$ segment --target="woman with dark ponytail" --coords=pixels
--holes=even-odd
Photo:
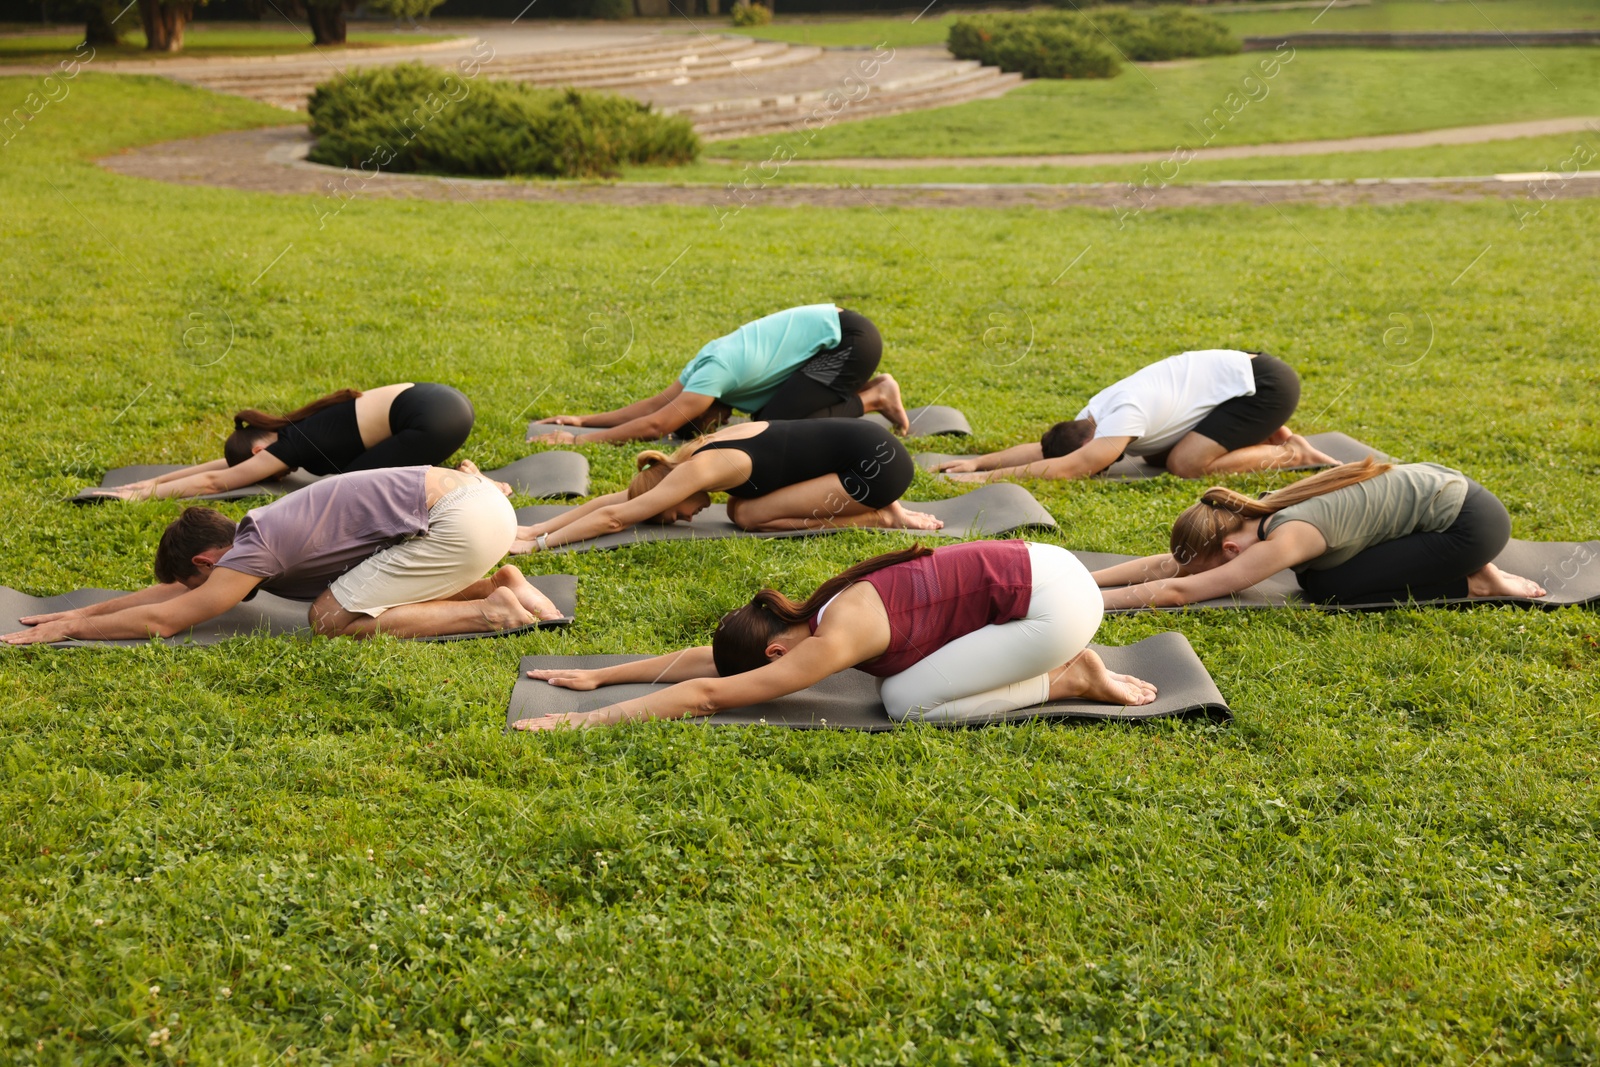
[[[202,496],[278,479],[298,468],[321,475],[385,468],[440,465],[464,443],[475,421],[472,403],[456,389],[436,383],[399,383],[365,391],[345,389],[323,397],[285,415],[275,415],[251,408],[235,414],[233,431],[224,444],[224,458],[102,492],[123,499]],[[474,465],[465,462],[458,469],[478,474]]]
[[[1170,552],[1120,564],[1095,573],[1107,609],[1175,606],[1233,595],[1288,567],[1295,571],[1303,591],[1312,601],[1331,604],[1505,596],[1539,597],[1546,591],[1530,579],[1505,573],[1492,564],[1510,538],[1510,517],[1494,494],[1456,470],[1430,463],[1393,465],[1368,458],[1307,477],[1258,499],[1215,486],[1176,519],[1170,536]]]
[[[546,522],[519,528],[513,554],[540,551],[624,530],[642,522],[666,524],[690,520],[711,503],[710,491],[728,492],[728,519],[745,530],[774,531],[840,527],[939,529],[943,523],[931,515],[906,509],[899,499],[914,477],[915,463],[905,446],[888,430],[857,418],[738,423],[699,438],[669,455],[653,449],[637,454],[638,471],[626,490],[597,497]]]
[[[529,671],[530,677],[580,691],[618,683],[678,682],[660,692],[584,714],[546,716],[514,723],[519,730],[605,725],[632,720],[707,715],[723,709],[750,706],[805,689],[835,673],[854,667],[881,678],[881,700],[894,721],[960,722],[1057,700],[1084,699],[1125,706],[1149,704],[1156,688],[1138,678],[1112,673],[1088,646],[1103,615],[1094,580],[1074,556],[1060,547],[1016,541],[978,541],[931,549],[918,546],[862,561],[824,583],[800,604],[771,589],[762,589],[748,604],[723,617],[709,646],[598,670]]]

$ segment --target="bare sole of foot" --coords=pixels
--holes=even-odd
[[[1537,583],[1524,577],[1504,572],[1491,563],[1474,573],[1468,576],[1469,597],[1513,596],[1518,597],[1541,597],[1547,595],[1547,591]]]
[[[910,510],[897,503],[886,509],[889,528],[894,528],[932,531],[942,529],[944,522],[931,514]]]
[[[498,570],[492,580],[497,589],[505,589],[510,591],[524,609],[536,617],[547,621],[562,618],[562,614],[549,599],[530,583],[516,566],[506,565]]]
[[[486,477],[481,470],[475,463],[469,460],[463,460],[456,465],[455,469],[463,473],[477,475],[481,477]],[[487,479],[507,497],[513,496],[513,488],[509,483]]]
[[[869,412],[875,411],[883,414],[902,435],[909,432],[910,422],[908,413],[904,405],[901,388],[891,375],[883,374],[871,378],[859,395],[863,402],[864,409]]]
[[[1078,699],[1125,706],[1143,706],[1151,703],[1157,698],[1156,686],[1134,676],[1111,672],[1096,652],[1086,650],[1051,677],[1049,694],[1051,700]]]
[[[1286,441],[1281,444],[1285,457],[1279,465],[1285,467],[1317,465],[1336,466],[1339,461],[1316,448],[1303,436],[1296,434],[1290,434]]]
[[[502,586],[493,590],[481,603],[480,609],[489,630],[498,631],[513,629],[528,625],[536,621],[536,617],[526,609],[512,590]]]

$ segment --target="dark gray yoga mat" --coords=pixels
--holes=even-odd
[[[910,433],[911,437],[946,435],[968,436],[973,432],[963,413],[956,409],[940,405],[907,408],[911,426]],[[547,423],[531,422],[528,427],[528,434],[546,433],[556,430],[565,430],[580,438],[599,432],[601,428],[589,427],[555,426]],[[652,444],[664,447],[676,447],[692,439],[694,435],[682,436],[676,434],[653,442],[640,442],[636,444]],[[862,417],[889,429],[895,429],[881,414],[873,412]],[[729,425],[746,422],[750,419],[741,416],[730,420]]]
[[[962,727],[1047,719],[1136,721],[1167,717],[1202,718],[1226,722],[1233,714],[1200,660],[1182,634],[1169,631],[1123,647],[1093,646],[1112,671],[1140,676],[1158,687],[1158,699],[1151,705],[1129,708],[1079,701],[1051,703],[963,723],[937,723],[933,725]],[[881,732],[897,728],[878,699],[878,680],[858,670],[846,670],[804,691],[763,704],[695,720],[711,725],[771,725],[802,729],[831,729]],[[516,720],[548,714],[585,712],[666,688],[663,684],[628,684],[580,692],[527,678],[530,669],[595,668],[646,658],[637,656],[530,656],[522,658],[507,713],[507,730]]]
[[[1343,463],[1359,461],[1371,455],[1381,462],[1391,461],[1391,457],[1343,433],[1331,432],[1311,435],[1307,438],[1314,446]],[[1158,477],[1167,473],[1165,469],[1150,464],[1140,457],[1124,457],[1096,476],[1095,478],[1112,481],[1132,481]],[[932,471],[941,463],[970,458],[970,456],[925,452],[914,455],[915,461],[922,469]],[[1313,470],[1319,467],[1290,467],[1282,470]]]
[[[271,636],[309,634],[308,603],[279,597],[260,591],[252,599],[182,635],[166,639],[171,644],[211,645],[235,637],[259,633]],[[34,597],[6,586],[0,586],[0,633],[13,633],[26,628],[18,621],[21,617],[66,610],[100,603],[126,594],[120,591],[88,588],[48,598]],[[563,618],[520,629],[414,639],[419,641],[438,642],[503,636],[570,623],[575,615],[577,578],[570,575],[531,575],[528,581],[546,595],[563,614]],[[56,643],[50,647],[127,647],[148,644],[148,638],[97,641],[78,640]]]
[[[532,454],[503,467],[482,472],[489,478],[510,483],[519,494],[538,498],[584,496],[589,492],[589,466],[586,457],[574,452],[546,452]],[[236,500],[260,496],[281,496],[314,483],[319,477],[297,469],[281,479],[188,499],[212,501]],[[110,469],[98,488],[105,489],[115,488],[182,469],[180,465],[138,465]],[[93,503],[113,499],[97,494],[94,488],[86,488],[70,500],[74,503]]]
[[[1565,606],[1594,606],[1600,603],[1600,540],[1581,542],[1534,542],[1512,539],[1494,562],[1504,571],[1535,580],[1547,590],[1548,596],[1541,598],[1456,598],[1417,602],[1423,606],[1451,606],[1504,604],[1553,610]],[[1293,572],[1285,570],[1236,595],[1184,606],[1156,610],[1181,611],[1187,608],[1270,608],[1299,607],[1353,611],[1390,610],[1407,605],[1386,601],[1321,605],[1305,600]],[[1075,551],[1075,555],[1092,571],[1137,558],[1124,555]],[[1145,609],[1122,609],[1121,613]]]
[[[905,501],[907,508],[932,514],[946,522],[943,529],[936,531],[911,531],[915,536],[966,538],[996,536],[1027,527],[1056,527],[1056,523],[1047,510],[1021,486],[1000,482],[951,499],[924,503]],[[550,552],[587,551],[666,541],[694,541],[739,537],[765,539],[811,536],[840,532],[836,529],[774,532],[749,532],[741,529],[728,520],[725,505],[713,504],[689,522],[663,526],[646,523],[580,543],[552,548]],[[572,508],[561,505],[533,505],[517,509],[517,522],[528,526],[553,518]]]

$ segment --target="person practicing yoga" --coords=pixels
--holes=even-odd
[[[1233,350],[1203,350],[1182,353],[1152,364],[1095,395],[1072,421],[1054,424],[1039,441],[941,465],[938,469],[961,481],[984,482],[1013,475],[1073,480],[1098,474],[1126,455],[1139,456],[1181,478],[1197,478],[1212,474],[1308,466],[1335,462],[1285,425],[1298,403],[1301,381],[1292,367],[1271,355]]]
[[[94,495],[131,499],[204,496],[278,479],[298,468],[319,476],[383,468],[441,465],[465,442],[474,424],[474,408],[466,396],[452,387],[435,383],[397,383],[366,391],[342,389],[280,417],[250,408],[234,415],[235,428],[224,444],[224,458],[111,489],[95,491]],[[464,461],[458,469],[476,475],[476,465]]]
[[[969,542],[931,550],[921,545],[864,560],[822,584],[806,601],[797,604],[773,589],[762,589],[748,604],[722,617],[711,645],[599,670],[534,670],[528,676],[578,691],[631,682],[677,682],[658,693],[587,713],[531,718],[513,724],[520,729],[607,725],[631,720],[705,715],[760,703],[803,690],[851,666],[882,679],[879,696],[894,721],[964,722],[1058,700],[1078,699],[1136,707],[1155,700],[1155,687],[1135,677],[1113,673],[1088,646],[1102,619],[1101,601],[1090,574],[1072,554],[1056,546],[1010,540]]]
[[[937,530],[944,524],[933,516],[905,508],[899,501],[914,476],[915,464],[904,445],[882,426],[850,417],[789,422],[749,422],[726,427],[676,450],[671,456],[650,449],[637,456],[638,471],[626,490],[601,496],[545,522],[518,529],[512,554],[545,550],[620,531],[643,521],[666,524],[690,520],[711,503],[710,491],[728,492],[728,520],[748,531],[777,531],[843,527],[862,527]]]
[[[1239,593],[1285,568],[1293,568],[1308,599],[1324,604],[1420,601],[1502,596],[1539,597],[1546,591],[1529,579],[1501,571],[1491,562],[1505,547],[1511,534],[1508,512],[1493,494],[1458,471],[1432,463],[1393,465],[1367,458],[1307,477],[1257,499],[1220,487],[1211,488],[1172,525],[1169,553],[1119,564],[1094,573],[1107,609],[1184,605]]]
[[[528,434],[528,441],[568,444],[578,438],[559,426],[604,428],[582,437],[585,442],[621,442],[657,439],[688,427],[695,431],[713,429],[737,409],[760,421],[797,420],[830,417],[858,417],[867,412],[880,412],[903,434],[911,428],[898,383],[888,374],[874,375],[882,354],[882,338],[873,323],[861,314],[826,304],[792,308],[763,317],[705,345],[670,387],[652,397],[612,411],[580,416],[562,415],[539,420],[551,429]]]
[[[482,575],[507,553],[517,525],[508,499],[483,476],[435,467],[413,466],[335,475],[248,513],[239,524],[212,508],[189,507],[163,531],[154,560],[156,585],[94,606],[21,619],[32,628],[0,637],[9,644],[45,643],[75,638],[100,640],[174,636],[224,613],[262,590],[293,600],[309,601],[308,620],[317,634],[365,637],[380,631],[405,638],[508,630],[562,615],[514,566],[502,566],[487,580]]]

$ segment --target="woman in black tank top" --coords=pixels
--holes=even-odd
[[[692,442],[670,456],[651,449],[638,455],[639,472],[625,491],[600,496],[547,522],[520,528],[513,553],[540,551],[622,530],[641,522],[671,523],[691,518],[711,504],[710,491],[728,492],[727,518],[746,530],[777,531],[850,526],[934,530],[943,524],[932,516],[908,510],[898,502],[916,471],[909,453],[893,434],[875,423],[852,418],[740,423]]]
[[[456,389],[436,383],[398,383],[363,392],[349,389],[330,394],[281,417],[250,408],[234,415],[235,429],[225,443],[224,458],[96,494],[125,499],[204,496],[276,480],[298,468],[316,476],[380,468],[439,465],[463,445],[473,426],[474,411],[470,401]],[[478,472],[469,462],[460,469]]]

